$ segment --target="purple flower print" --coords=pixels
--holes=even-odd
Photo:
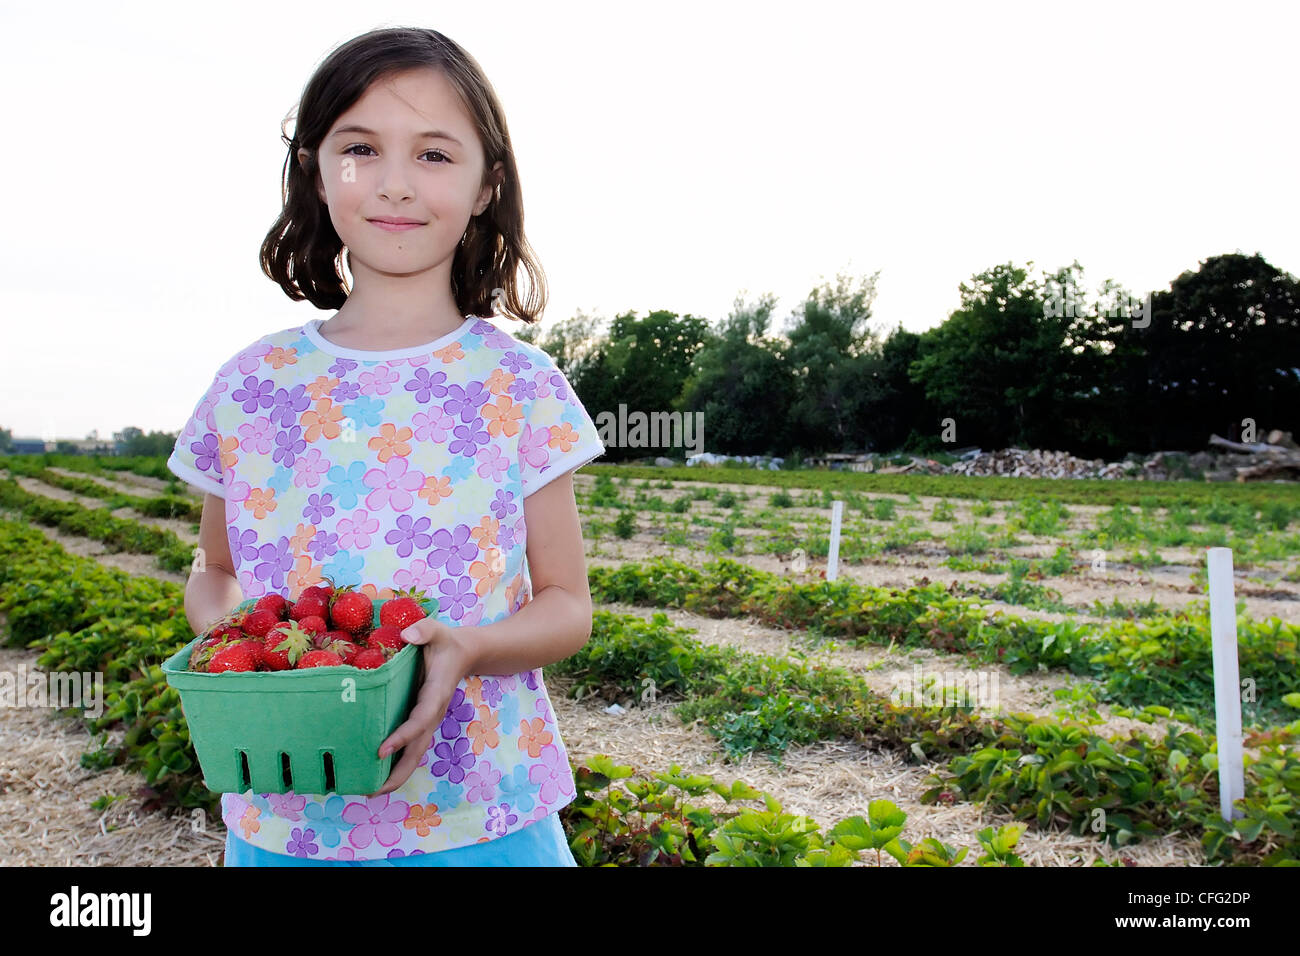
[[[318,531],[308,544],[307,548],[317,563],[324,563],[325,558],[334,555],[340,551],[338,535],[331,532]]]
[[[202,441],[195,442],[190,445],[190,450],[196,457],[196,467],[200,472],[211,471],[219,475],[221,471],[220,454],[220,445],[216,435],[210,432],[204,435]]]
[[[447,377],[446,373],[442,371],[431,372],[425,368],[419,368],[406,383],[404,387],[406,391],[414,392],[417,403],[422,404],[428,404],[435,398],[443,398],[449,393],[446,385]]]
[[[344,404],[355,400],[360,394],[360,387],[355,382],[347,381],[343,381],[332,390],[330,396],[333,401],[339,404]]]
[[[495,709],[499,708],[503,695],[500,680],[496,678],[488,678],[482,679],[481,688],[481,694],[484,702],[491,708]]]
[[[227,528],[227,535],[228,545],[235,571],[239,572],[243,559],[251,560],[257,557],[257,536],[255,530],[245,528],[242,532],[228,523]]]
[[[473,581],[467,577],[456,577],[442,579],[437,586],[441,595],[439,599],[439,613],[448,615],[460,624],[468,608],[475,604],[477,597],[473,590]]]
[[[519,404],[537,398],[538,384],[521,376],[514,379],[508,389],[513,400]]]
[[[427,559],[432,568],[444,568],[448,575],[463,575],[467,563],[477,558],[479,550],[477,543],[470,541],[471,527],[463,523],[450,530],[441,527],[433,535],[433,549]]]
[[[466,695],[463,687],[458,686],[452,696],[443,720],[438,729],[445,741],[452,741],[458,738],[462,739],[462,724],[467,724],[477,716],[477,711],[473,703]],[[460,782],[458,779],[451,782]]]
[[[562,401],[568,401],[570,394],[565,379],[561,373],[558,371],[551,373],[549,380],[554,389],[554,394],[556,398]]]
[[[492,397],[490,393],[480,381],[474,381],[467,386],[453,385],[448,388],[448,396],[442,407],[453,416],[458,416],[463,423],[470,423],[479,417],[479,408]]]
[[[386,365],[378,365],[359,374],[358,378],[361,394],[368,395],[386,395],[392,391],[392,385],[400,379],[399,373],[391,367]]]
[[[343,819],[353,826],[348,835],[349,842],[358,849],[363,849],[375,841],[388,848],[399,842],[401,835],[401,824],[406,819],[410,804],[400,799],[391,799],[391,794],[386,793],[376,797],[368,797],[364,803],[350,802],[343,811]]]
[[[522,351],[511,350],[506,352],[505,356],[501,360],[500,365],[508,371],[515,375],[519,375],[523,369],[529,369],[533,368],[533,364]]]
[[[550,707],[549,701],[543,697],[539,697],[535,702],[535,710],[543,719],[544,723],[550,723],[554,722],[554,717]]]
[[[513,502],[513,496],[503,489],[498,489],[489,507],[493,514],[499,521],[503,521],[518,509]]]
[[[231,394],[231,400],[241,404],[242,411],[246,414],[252,414],[260,409],[270,409],[274,403],[273,393],[276,387],[272,379],[258,380],[255,375],[248,375],[244,380],[242,386],[235,389]]]
[[[521,672],[520,678],[525,686],[534,691],[538,689],[537,669],[533,669],[525,672]]]
[[[518,821],[518,816],[510,811],[509,803],[503,802],[495,806],[488,808],[488,820],[485,824],[485,831],[494,832],[500,836],[505,835],[508,831],[510,826]]]
[[[514,533],[511,527],[503,525],[498,533],[498,543],[504,550],[508,551],[514,547],[515,543]]]
[[[260,581],[267,582],[275,591],[284,589],[285,575],[292,569],[294,558],[289,545],[289,539],[285,536],[281,536],[276,544],[267,543],[258,550],[257,555],[261,562],[254,569],[255,577]]]
[[[496,798],[497,785],[502,777],[501,772],[493,768],[491,761],[485,758],[480,760],[478,768],[466,776],[467,798],[469,802],[484,801],[490,801]]]
[[[242,450],[250,454],[263,455],[271,450],[276,428],[268,416],[257,416],[254,420],[240,425],[236,430],[240,436],[240,446]]]
[[[445,443],[450,430],[454,424],[454,420],[441,406],[432,406],[428,412],[417,412],[412,416],[411,423],[414,432],[414,436],[417,440],[437,443]]]
[[[574,788],[571,769],[566,758],[562,757],[558,749],[552,744],[547,744],[541,748],[540,760],[531,767],[529,773],[529,781],[539,788],[539,799],[546,804],[555,803],[559,797],[574,794]]]
[[[449,447],[449,451],[453,454],[474,458],[479,446],[490,441],[490,435],[480,420],[472,423],[457,425],[453,431],[454,438]]]
[[[490,348],[497,349],[507,349],[511,344],[511,339],[500,329],[489,322],[479,319],[470,329],[471,333],[481,336],[485,345]]]
[[[271,459],[287,468],[292,466],[298,454],[306,448],[307,442],[302,437],[302,429],[300,425],[295,424],[285,430],[277,433],[275,437],[276,450]]]
[[[424,515],[415,520],[409,515],[403,514],[398,517],[395,528],[386,533],[384,541],[388,544],[397,546],[397,555],[404,559],[410,556],[416,548],[423,550],[428,548],[432,542],[432,535],[425,532],[432,524],[430,516]]]
[[[377,533],[380,526],[378,520],[368,515],[366,511],[359,509],[354,511],[350,518],[341,518],[336,526],[339,537],[339,544],[341,548],[349,550],[355,549],[362,550],[370,547],[370,535]]]
[[[295,487],[307,486],[316,487],[321,481],[323,476],[331,466],[331,462],[323,457],[319,448],[312,448],[294,462],[293,467],[295,472],[294,483]]]
[[[431,773],[436,777],[445,776],[450,783],[459,784],[465,779],[467,769],[472,768],[476,757],[470,750],[470,742],[467,737],[460,736],[435,744],[433,750],[437,758],[432,764]],[[457,735],[459,729],[457,724]]]
[[[311,400],[306,393],[306,386],[302,384],[297,384],[290,391],[282,388],[276,390],[270,415],[272,421],[279,424],[284,428],[288,428],[298,420],[298,415],[310,408]]]
[[[366,497],[366,506],[372,511],[379,511],[387,507],[400,512],[409,511],[415,502],[414,493],[424,486],[425,476],[421,471],[409,470],[409,460],[395,454],[380,468],[373,468],[364,473],[364,484],[373,489]]]
[[[314,841],[315,833],[311,828],[304,829],[294,827],[291,832],[291,838],[286,845],[287,854],[303,858],[319,853],[319,847]]]
[[[333,515],[336,510],[333,506],[333,495],[327,492],[322,494],[313,494],[308,497],[307,505],[302,511],[303,518],[314,525],[319,525],[325,518]]]
[[[403,850],[395,848],[388,852],[387,859],[401,858],[408,855]],[[412,850],[409,856],[424,855],[426,851],[415,849],[417,850]]]
[[[489,444],[478,451],[476,458],[480,463],[477,472],[480,477],[499,483],[510,466],[511,462],[496,444]]]
[[[352,371],[359,367],[359,363],[355,360],[338,357],[328,369],[328,373],[334,377],[343,378]]]

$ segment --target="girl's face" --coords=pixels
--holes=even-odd
[[[318,193],[328,208],[332,224],[349,252],[355,272],[359,263],[379,273],[402,275],[426,270],[452,257],[471,217],[484,211],[502,177],[502,163],[497,161],[487,182],[483,178],[484,159],[476,128],[449,82],[435,69],[418,69],[375,82],[353,106],[339,116],[320,145]],[[382,220],[410,220],[418,224],[399,228],[384,227]],[[309,153],[300,148],[300,160]]]

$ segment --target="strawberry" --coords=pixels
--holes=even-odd
[[[269,593],[258,599],[253,608],[254,611],[269,610],[276,616],[276,620],[286,620],[287,602],[283,595],[276,593]]]
[[[345,631],[336,629],[332,629],[324,631],[313,636],[312,640],[314,649],[328,649],[328,643],[336,640],[353,641],[353,635]]]
[[[265,640],[264,655],[267,669],[279,671],[290,669],[296,666],[303,655],[312,649],[311,636],[295,621],[279,622],[267,635]]]
[[[218,673],[228,671],[244,672],[257,670],[262,660],[262,646],[258,641],[247,640],[228,645],[217,650],[208,663],[207,673]]]
[[[367,638],[367,647],[386,647],[397,651],[408,645],[408,641],[403,637],[398,629],[390,625],[381,625],[373,630]]]
[[[426,613],[415,595],[407,591],[400,591],[398,596],[382,605],[380,611],[380,621],[382,625],[390,625],[401,631],[417,621],[427,617]]]
[[[300,622],[302,618],[315,615],[324,618],[328,607],[328,601],[314,588],[309,588],[300,595],[297,601],[289,607],[289,619]]]
[[[361,650],[350,659],[344,662],[360,669],[374,669],[382,666],[387,661],[383,650],[378,647],[369,647]]]
[[[344,663],[343,659],[337,654],[326,650],[312,650],[303,655],[297,665],[297,669],[326,666],[336,666]]]
[[[319,649],[332,652],[340,656],[344,663],[350,663],[352,658],[363,648],[351,640],[335,638],[331,640]]]
[[[298,621],[299,626],[314,638],[318,635],[325,633],[328,629],[325,619],[319,615],[309,615],[302,618]]]
[[[243,625],[243,629],[247,634],[259,638],[264,638],[275,625],[281,621],[272,610],[265,609],[254,611],[248,614]]]
[[[207,641],[212,641],[226,639],[233,640],[243,638],[244,634],[239,627],[233,624],[223,624],[210,631]]]
[[[368,596],[358,591],[351,590],[349,585],[335,592],[329,607],[330,617],[334,626],[355,635],[373,623],[373,603]]]

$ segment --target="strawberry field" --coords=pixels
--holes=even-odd
[[[589,466],[575,476],[595,612],[591,639],[579,654],[546,668],[546,678],[579,784],[579,797],[561,816],[582,865],[1296,865],[1300,859],[1293,826],[1300,800],[1300,674],[1295,666],[1300,625],[1300,490],[1290,483],[1226,484],[870,475],[830,472]],[[218,865],[225,836],[213,795],[202,783],[179,702],[158,665],[191,639],[182,594],[196,543],[201,499],[156,460],[40,456],[0,458],[0,672],[103,674],[103,713],[30,705],[3,707],[0,803],[5,864]],[[1204,549],[1219,545],[1233,549],[1247,790],[1234,825],[1220,820]],[[836,575],[827,581],[832,501],[844,502]]]

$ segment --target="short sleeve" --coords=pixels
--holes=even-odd
[[[543,368],[548,371],[544,379],[539,376],[537,394],[527,405],[519,447],[519,466],[522,496],[526,498],[556,478],[585,465],[605,454],[606,450],[595,425],[565,376],[548,357]]]
[[[229,384],[219,373],[200,400],[181,431],[166,465],[177,477],[202,490],[222,498],[226,498],[221,457],[221,437],[216,416],[217,405]]]

